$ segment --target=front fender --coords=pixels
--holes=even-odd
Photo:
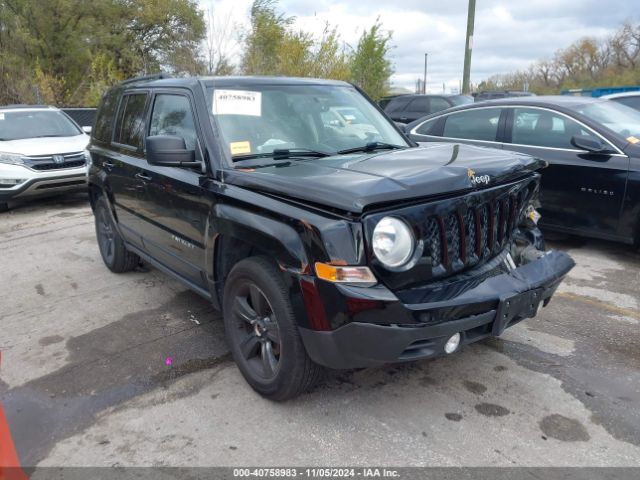
[[[234,206],[225,204],[218,204],[214,209],[212,222],[218,235],[228,235],[253,245],[266,253],[272,255],[281,266],[297,273],[308,273],[309,267],[309,259],[300,235],[292,226],[269,217]]]

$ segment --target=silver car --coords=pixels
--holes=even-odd
[[[90,137],[73,120],[57,108],[48,106],[0,106],[0,211],[8,210],[10,201],[31,197],[55,194],[86,189],[88,153],[86,149]]]

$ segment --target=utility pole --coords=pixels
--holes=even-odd
[[[427,73],[427,65],[428,53],[425,53],[424,70],[423,89],[423,94],[426,94]]]
[[[471,57],[473,45],[474,22],[475,16],[475,10],[476,0],[469,0],[468,7],[467,29],[466,36],[464,63],[463,77],[462,92],[460,93],[466,94],[470,93],[470,73]]]

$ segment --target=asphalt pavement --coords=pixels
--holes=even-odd
[[[551,303],[536,317],[509,329],[502,337],[483,341],[445,358],[353,371],[331,372],[317,390],[281,405],[261,398],[245,383],[231,359],[223,337],[221,318],[205,300],[151,267],[117,276],[103,266],[95,239],[92,214],[85,197],[78,195],[28,203],[0,216],[0,396],[22,466],[200,466],[233,465],[544,466],[640,466],[640,253],[630,247],[606,242],[571,238],[552,241],[550,247],[568,251],[578,263]]]

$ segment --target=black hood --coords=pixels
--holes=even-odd
[[[350,212],[360,213],[369,205],[397,202],[489,187],[515,179],[546,166],[545,162],[525,154],[462,144],[433,143],[424,147],[364,154],[335,156],[323,158],[295,159],[283,165],[229,171],[225,176],[227,182]]]

